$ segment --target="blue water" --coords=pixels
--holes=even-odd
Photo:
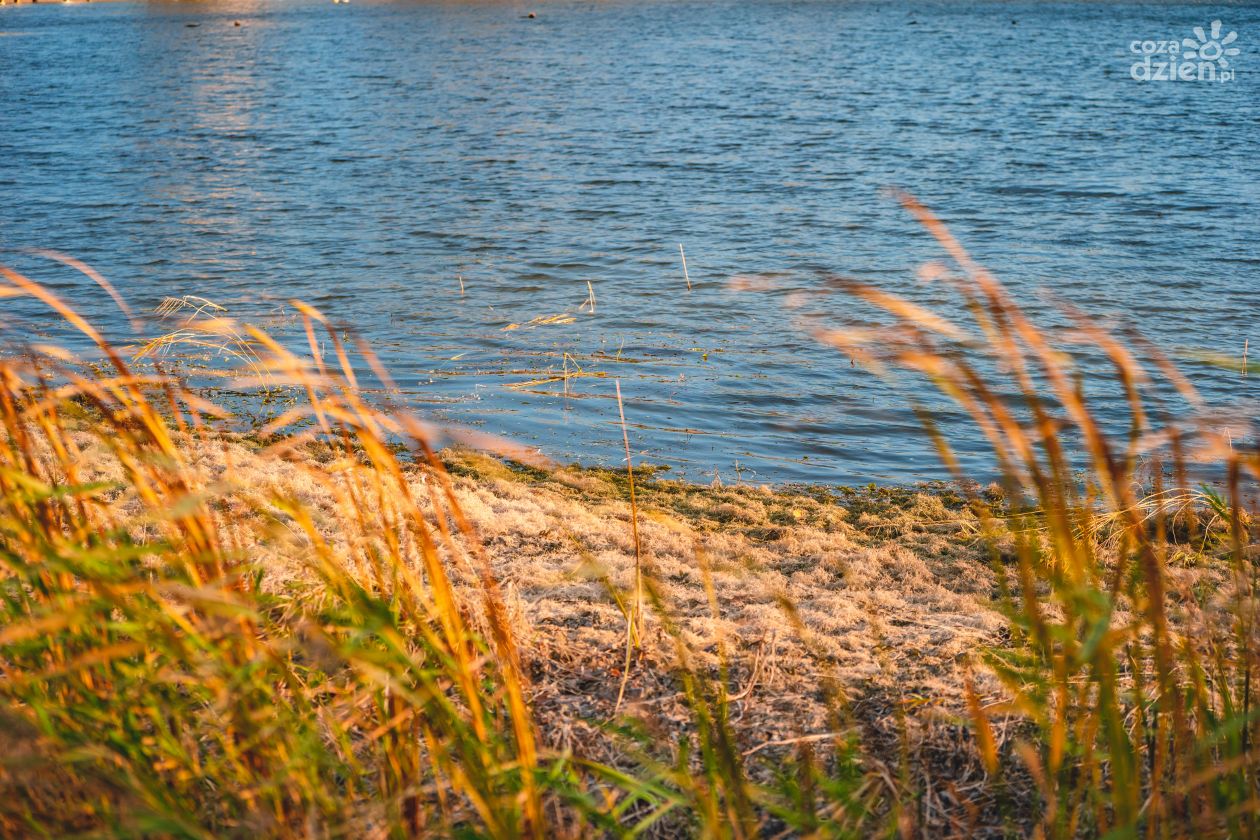
[[[949,305],[946,289],[917,282],[914,270],[941,252],[882,189],[902,186],[932,206],[976,255],[1051,321],[1045,288],[1116,326],[1135,325],[1164,347],[1240,354],[1244,339],[1260,346],[1260,7],[1252,5],[986,2],[396,2],[224,2],[57,4],[0,8],[0,243],[4,259],[47,281],[119,337],[127,322],[80,278],[18,250],[51,247],[84,259],[113,280],[137,310],[152,310],[165,295],[200,294],[289,338],[298,334],[284,302],[299,297],[351,324],[379,350],[407,401],[434,419],[476,426],[538,447],[556,460],[613,463],[622,456],[612,380],[620,378],[635,456],[695,477],[773,481],[908,481],[942,474],[906,406],[907,386],[888,385],[806,338],[784,294],[816,290],[829,272],[863,279],[930,305]],[[1232,81],[1144,82],[1131,78],[1132,41],[1180,39],[1217,18],[1237,34]],[[1254,398],[1260,378],[1191,363],[1188,371],[1209,397]],[[967,462],[981,464],[983,444],[958,417],[942,417]],[[810,301],[804,310],[841,322],[867,316],[835,296]],[[736,275],[768,275],[784,292],[736,292],[728,282]],[[39,316],[7,301],[9,330],[39,328]],[[591,376],[515,389],[565,368]],[[678,246],[687,250],[688,292]]]

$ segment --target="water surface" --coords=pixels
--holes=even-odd
[[[940,252],[881,189],[903,186],[935,208],[976,255],[1050,318],[1035,290],[1048,287],[1113,325],[1135,325],[1164,346],[1236,353],[1255,332],[1260,273],[1260,7],[1239,5],[1004,2],[694,2],[398,3],[226,2],[121,3],[0,8],[0,242],[6,257],[47,280],[120,336],[125,321],[81,281],[15,249],[52,247],[85,259],[110,277],[137,309],[152,309],[167,295],[200,294],[296,338],[284,301],[298,297],[353,325],[378,348],[407,400],[431,416],[508,435],[561,460],[614,463],[621,457],[612,380],[620,378],[636,456],[694,476],[759,481],[908,481],[942,474],[905,405],[906,395],[804,337],[782,294],[816,290],[829,272],[858,277],[933,306],[948,302],[944,289],[916,282],[914,269]],[[1233,82],[1143,83],[1130,78],[1133,40],[1179,38],[1217,18],[1238,34]],[[1194,381],[1214,398],[1252,398],[1259,378],[1193,365]],[[983,445],[948,413],[943,420],[969,463],[981,466]],[[769,275],[784,293],[736,293],[727,282],[735,275]],[[833,297],[807,308],[840,319],[865,316]],[[32,325],[33,315],[8,301],[9,325]],[[587,376],[513,388],[568,369]],[[686,247],[690,292],[679,258]]]

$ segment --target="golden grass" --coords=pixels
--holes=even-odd
[[[881,331],[813,330],[883,376],[910,370],[960,403],[991,442],[1004,476],[996,487],[841,490],[697,486],[665,480],[627,458],[626,470],[556,469],[489,435],[461,436],[510,460],[431,448],[432,429],[402,409],[370,405],[359,391],[356,363],[389,380],[366,346],[348,347],[323,313],[296,301],[308,345],[303,355],[191,298],[167,306],[182,322],[126,359],[56,294],[4,267],[0,296],[37,299],[96,345],[105,364],[87,368],[53,346],[0,357],[0,833],[210,837],[605,836],[1254,836],[1259,805],[1256,758],[1257,553],[1243,489],[1258,473],[1257,457],[1216,432],[1189,380],[1149,347],[1139,356],[1082,318],[1071,333],[1042,333],[924,206],[902,199],[954,261],[922,275],[955,286],[972,321],[965,326],[880,290],[840,280],[831,283],[892,320]],[[236,387],[290,390],[293,405],[266,425],[247,431],[153,359],[205,345],[240,362]],[[1071,352],[1084,341],[1108,354],[1131,412],[1127,433],[1115,437],[1089,412]],[[1190,408],[1174,412],[1156,396],[1153,382],[1168,382]],[[1224,483],[1196,486],[1187,476],[1214,464]],[[926,411],[922,413],[947,465],[957,464]]]
[[[905,194],[902,203],[948,252],[957,270],[937,269],[924,276],[953,285],[973,323],[966,329],[891,295],[843,280],[836,284],[892,317],[892,329],[818,331],[818,336],[882,372],[909,371],[924,378],[964,409],[990,441],[1001,465],[1005,503],[999,509],[977,495],[971,500],[977,517],[1015,538],[1014,568],[994,567],[1005,589],[1017,647],[986,657],[1008,692],[1000,707],[1037,723],[1038,734],[1017,743],[1005,758],[988,732],[994,710],[972,705],[986,766],[996,773],[1009,763],[1030,772],[1043,800],[1037,831],[1045,836],[1254,836],[1260,800],[1255,750],[1257,638],[1257,558],[1242,480],[1260,480],[1260,455],[1237,448],[1208,413],[1190,381],[1150,346],[1146,363],[1083,315],[1068,308],[1076,328],[1053,334],[1038,329],[997,279],[975,262],[934,214]],[[1116,440],[1089,409],[1072,350],[1084,344],[1106,353],[1129,407],[1128,433]],[[1206,564],[1221,571],[1217,585],[1198,591],[1175,568],[1185,563]],[[1191,465],[1211,465],[1222,489],[1193,489],[1187,480]],[[1154,384],[1161,378],[1185,405],[1173,412]],[[945,463],[957,469],[951,450],[924,414]]]

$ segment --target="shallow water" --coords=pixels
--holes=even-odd
[[[917,283],[914,269],[941,253],[881,189],[906,187],[939,212],[977,256],[1052,321],[1043,286],[1114,325],[1134,325],[1166,347],[1240,354],[1245,337],[1255,347],[1260,258],[1260,7],[1176,3],[742,2],[353,3],[207,2],[0,7],[0,241],[6,259],[43,277],[121,337],[126,322],[80,279],[15,249],[47,246],[81,257],[110,277],[138,309],[151,310],[165,295],[200,294],[287,335],[297,332],[283,302],[299,297],[354,325],[379,351],[408,401],[441,420],[469,424],[528,443],[559,460],[617,463],[621,442],[612,380],[620,378],[635,456],[699,477],[760,481],[899,482],[942,475],[935,456],[906,408],[906,395],[804,337],[783,293],[816,290],[828,271],[861,278],[933,306],[949,304],[944,289]],[[1217,18],[1239,35],[1232,82],[1142,82],[1131,79],[1131,41],[1178,39]],[[1260,377],[1191,363],[1193,379],[1210,396],[1231,402],[1255,397]],[[967,464],[983,469],[983,445],[956,416],[942,415]],[[733,275],[771,275],[783,292],[736,292],[729,287]],[[853,306],[833,298],[811,301],[807,310],[851,319]],[[27,330],[39,317],[8,301],[9,326]],[[587,376],[517,388],[565,369]],[[687,249],[688,292],[678,245]]]

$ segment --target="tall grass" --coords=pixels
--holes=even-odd
[[[250,371],[304,390],[310,401],[278,422],[279,426],[309,415],[336,468],[312,477],[337,497],[340,523],[354,538],[350,556],[335,556],[306,509],[294,498],[262,498],[252,511],[188,457],[196,448],[223,446],[210,425],[216,409],[160,371],[138,372],[65,302],[23,276],[3,268],[7,296],[28,295],[41,300],[96,344],[106,367],[88,376],[54,348],[0,361],[0,558],[5,566],[0,614],[0,690],[11,747],[26,760],[0,809],[8,830],[104,829],[124,835],[307,835],[448,833],[469,826],[496,836],[542,836],[544,824],[537,742],[512,641],[492,581],[481,588],[480,619],[489,632],[478,635],[453,589],[441,549],[457,550],[443,518],[464,522],[439,483],[428,511],[414,496],[390,441],[398,438],[432,459],[413,420],[371,409],[360,399],[344,347],[334,329],[326,335],[337,359],[328,365],[314,343],[318,314],[303,306],[312,356],[300,359],[253,329]],[[323,584],[300,594],[268,591],[265,570],[242,550],[257,541],[282,542]],[[83,435],[105,443],[120,472],[117,481],[84,481]],[[196,326],[196,344],[212,333],[245,346],[235,327],[222,319]]]
[[[973,489],[969,501],[988,529],[993,561],[1015,642],[982,658],[1007,689],[1003,698],[986,705],[972,691],[970,708],[983,761],[995,780],[1016,773],[1030,773],[1042,800],[1034,833],[1048,837],[1256,836],[1260,829],[1260,758],[1257,754],[1258,573],[1253,509],[1260,454],[1238,448],[1191,384],[1157,349],[1144,344],[1135,352],[1069,306],[1072,329],[1040,330],[997,279],[974,261],[938,218],[910,196],[900,196],[904,206],[939,242],[953,262],[924,273],[933,282],[952,285],[970,320],[956,323],[898,297],[854,281],[833,283],[891,318],[885,329],[816,331],[816,335],[887,375],[906,370],[926,379],[964,410],[991,444],[1003,479],[1000,505]],[[1127,431],[1110,435],[1084,396],[1085,375],[1075,359],[1083,349],[1104,357],[1127,404]],[[1031,722],[1033,729],[999,744],[992,721],[1009,713]],[[920,412],[946,464],[965,480],[954,453],[927,411]]]
[[[829,731],[750,748],[733,723],[730,654],[719,636],[715,666],[691,648],[639,544],[633,465],[626,480],[636,552],[633,589],[621,592],[603,575],[628,624],[620,698],[650,620],[674,648],[673,678],[690,714],[665,743],[628,719],[603,723],[625,760],[611,764],[552,749],[530,705],[529,653],[516,638],[488,555],[468,522],[423,421],[362,396],[356,363],[389,380],[367,348],[348,344],[322,313],[295,302],[308,347],[300,354],[194,300],[169,304],[167,313],[195,313],[127,356],[46,287],[3,267],[0,297],[38,300],[97,347],[98,359],[86,366],[60,348],[34,344],[0,358],[0,826],[3,834],[214,837],[619,836],[915,836],[930,831],[1072,837],[1254,836],[1257,832],[1257,553],[1244,488],[1260,475],[1258,456],[1220,438],[1189,381],[1151,347],[1138,355],[1078,314],[1073,331],[1043,332],[926,208],[907,197],[904,205],[943,245],[954,266],[929,273],[956,290],[972,322],[962,325],[881,290],[838,279],[833,284],[887,314],[889,329],[814,332],[885,376],[904,369],[926,378],[966,411],[991,444],[1003,477],[1000,495],[961,483],[983,528],[1012,640],[976,656],[965,693],[972,737],[956,747],[984,778],[944,821],[928,817],[902,732],[891,749],[865,737],[836,677],[812,677],[832,712]],[[320,451],[319,463],[300,462],[310,486],[333,499],[332,514],[318,512],[296,492],[246,492],[232,481],[233,436],[224,411],[168,370],[163,356],[185,343],[238,359],[237,386],[289,390],[292,407],[252,434],[263,458],[279,464],[304,447]],[[1109,359],[1129,410],[1127,430],[1111,434],[1089,408],[1073,353],[1085,346]],[[928,410],[920,412],[946,463],[967,479]],[[695,555],[715,617],[721,611],[703,550]],[[782,603],[786,624],[807,637],[793,603]],[[301,566],[304,575],[276,576],[279,564]],[[1221,483],[1195,483],[1212,466]],[[1166,384],[1189,409],[1172,409]]]
[[[678,674],[696,731],[664,746],[626,730],[619,738],[632,771],[546,748],[528,701],[531,688],[489,557],[470,527],[424,423],[406,412],[366,402],[352,359],[389,380],[366,346],[349,346],[321,312],[295,301],[308,348],[297,355],[259,329],[237,324],[206,300],[166,302],[160,314],[180,316],[173,330],[119,351],[53,291],[2,266],[1,296],[39,301],[95,346],[98,357],[85,364],[54,345],[12,345],[0,364],[0,655],[0,834],[210,837],[622,836],[684,834],[748,838],[768,824],[727,722],[725,686],[688,659],[688,648],[658,596],[651,603],[680,652]],[[166,357],[183,347],[234,360],[233,389],[286,390],[288,410],[247,434],[260,449],[249,458],[303,469],[308,488],[333,498],[332,514],[312,507],[299,492],[237,485],[233,477],[241,433],[222,410],[167,369]],[[630,604],[631,639],[639,645],[646,581],[609,594]],[[829,817],[848,831],[879,810],[876,803]],[[472,441],[521,460],[527,452],[481,434]],[[314,465],[289,456],[305,448],[320,454]]]

